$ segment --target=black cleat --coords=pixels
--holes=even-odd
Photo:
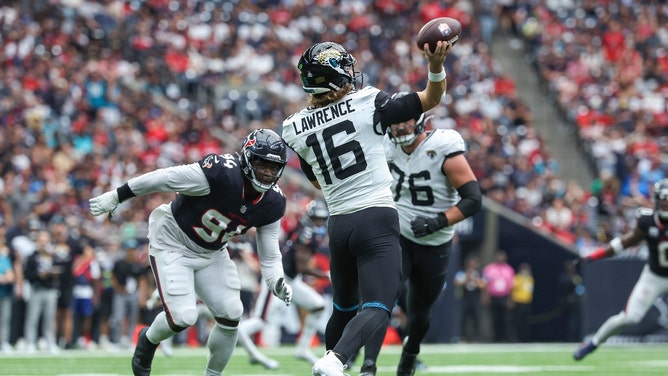
[[[417,354],[410,354],[402,351],[401,357],[397,369],[396,376],[413,376],[415,372],[416,368],[417,358]]]
[[[146,332],[148,331],[148,327],[144,327],[139,333],[135,349],[132,360],[132,368],[134,376],[150,376],[152,360],[158,345],[150,342],[146,336]]]
[[[361,372],[360,372],[359,376],[375,376],[376,374],[377,368],[375,363],[373,360],[367,359],[369,360],[365,360],[361,368]]]
[[[588,340],[580,345],[575,351],[573,355],[574,360],[578,361],[582,359],[587,355],[595,350],[596,350],[597,346],[595,346],[591,340]]]

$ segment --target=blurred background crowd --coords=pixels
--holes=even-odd
[[[414,37],[424,22],[443,15],[461,20],[464,34],[447,60],[448,91],[430,123],[431,128],[456,128],[468,143],[468,158],[486,196],[525,218],[526,225],[557,236],[561,241],[584,249],[596,247],[627,229],[638,206],[651,206],[651,184],[665,176],[668,168],[668,5],[665,1],[521,0],[452,0],[448,1],[386,0],[5,0],[0,6],[0,205],[0,242],[21,256],[24,278],[37,274],[38,264],[27,262],[43,251],[55,260],[51,287],[59,291],[43,298],[59,300],[53,312],[57,336],[46,346],[75,347],[78,339],[69,334],[76,320],[79,333],[95,339],[108,335],[118,347],[133,333],[103,327],[104,319],[85,324],[72,316],[91,317],[107,298],[106,316],[139,314],[151,297],[148,285],[138,307],[113,306],[113,291],[137,295],[141,278],[152,284],[146,260],[146,220],[151,209],[173,198],[167,193],[136,198],[131,205],[121,205],[111,220],[89,216],[87,199],[123,184],[127,179],[155,168],[193,162],[210,153],[232,153],[240,149],[240,141],[252,128],[278,129],[283,119],[303,105],[305,99],[295,65],[303,50],[314,42],[329,40],[343,44],[356,57],[365,82],[391,93],[424,87],[426,63],[415,46]],[[545,92],[574,132],[586,168],[596,176],[592,184],[565,179],[534,122],[532,110],[517,94],[521,90],[494,57],[494,37],[501,33],[508,35],[532,64]],[[294,154],[280,184],[289,201],[282,227],[286,236],[297,227],[308,203],[319,195],[305,183]],[[12,335],[2,334],[3,348],[28,335],[27,346],[32,346],[35,334],[24,333],[22,321],[34,319],[23,298],[41,289],[13,287],[12,315]],[[94,312],[75,304],[76,299],[90,299]],[[116,267],[124,277],[111,277]],[[50,328],[46,320],[36,326]]]

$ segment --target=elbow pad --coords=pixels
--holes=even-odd
[[[469,217],[481,210],[482,195],[478,181],[474,180],[466,183],[457,189],[461,199],[455,206],[461,211],[465,218]]]

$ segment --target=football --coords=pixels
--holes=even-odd
[[[417,47],[422,50],[425,43],[429,43],[429,47],[432,53],[435,49],[438,41],[444,41],[454,45],[458,40],[462,31],[462,25],[458,20],[448,17],[441,17],[432,20],[425,24],[420,30],[417,35]]]

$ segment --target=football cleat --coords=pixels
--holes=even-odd
[[[343,364],[338,358],[332,350],[327,351],[324,357],[319,359],[312,367],[312,376],[346,376],[342,371],[346,368]]]
[[[365,360],[361,368],[361,371],[359,376],[375,376],[376,374],[377,369],[376,365],[374,361],[370,359],[366,359],[368,360]]]
[[[587,355],[595,350],[596,350],[597,346],[593,344],[592,340],[591,339],[583,343],[577,348],[573,354],[573,358],[577,361],[581,360],[582,359]]]
[[[397,367],[397,371],[396,376],[413,376],[415,372],[416,368],[417,358],[417,354],[410,354],[402,351],[401,357],[399,363]]]
[[[144,327],[139,333],[137,343],[132,360],[132,368],[134,376],[149,376],[151,371],[151,366],[154,355],[158,345],[150,342],[147,337],[146,334],[148,327]]]

